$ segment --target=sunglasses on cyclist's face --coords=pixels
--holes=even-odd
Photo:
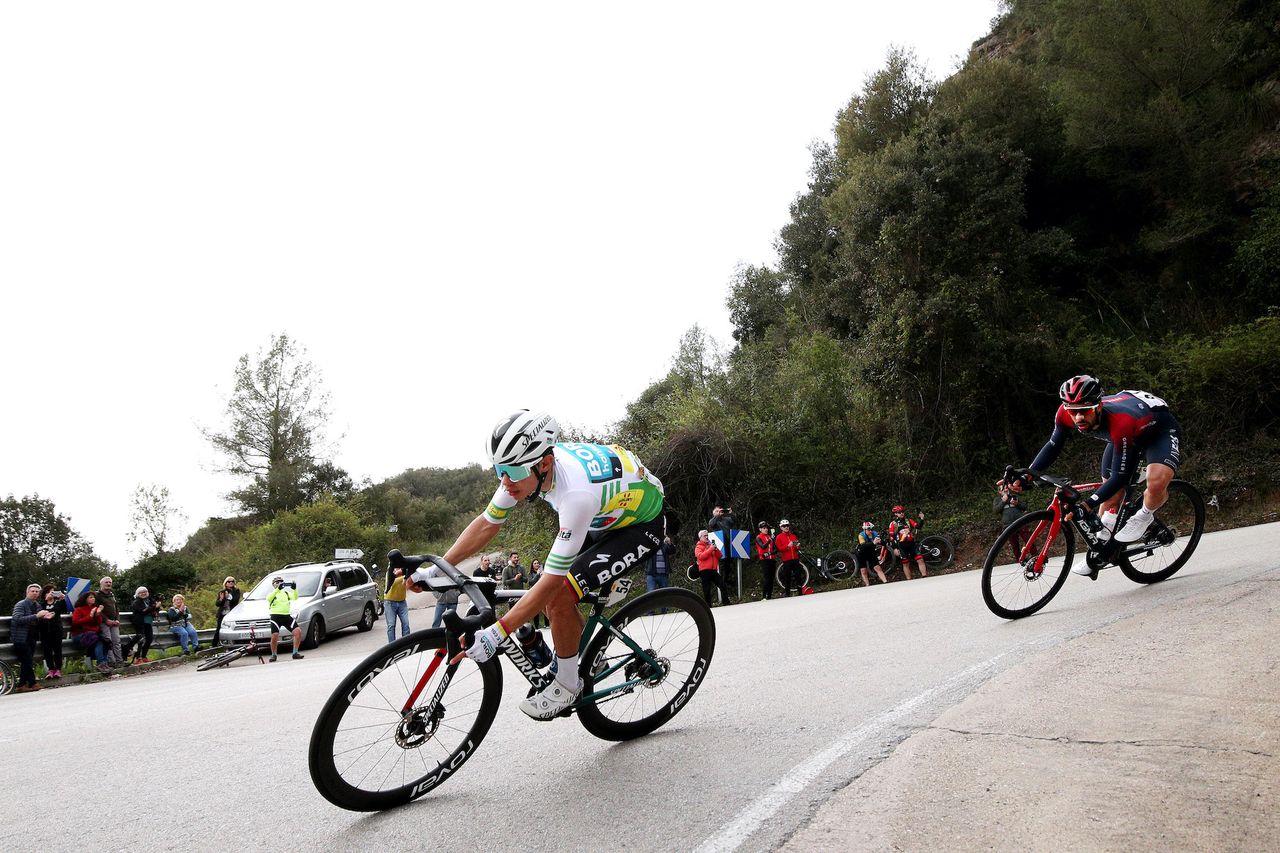
[[[1070,413],[1089,412],[1095,410],[1099,404],[1089,404],[1091,405],[1076,406],[1064,405],[1065,410]]]
[[[529,466],[501,465],[495,465],[494,468],[498,479],[501,480],[504,475],[509,478],[512,482],[517,482],[525,479],[533,475],[533,468]]]

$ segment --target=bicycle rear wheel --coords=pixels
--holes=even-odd
[[[4,695],[13,691],[17,684],[17,677],[10,666],[6,663],[0,662],[0,695]]]
[[[788,583],[786,567],[780,562],[776,572],[777,585],[786,593],[801,592],[811,579],[808,567],[802,559],[799,561],[793,573],[793,583]]]
[[[926,565],[931,569],[944,567],[951,564],[954,560],[954,544],[948,535],[934,534],[923,538],[919,545],[919,552],[924,558]]]
[[[828,575],[834,579],[842,579],[849,576],[855,570],[855,559],[853,553],[843,550],[835,550],[826,555],[824,562]]]
[[[1047,604],[1057,593],[1065,582],[1074,555],[1074,535],[1070,525],[1064,522],[1050,540],[1054,512],[1044,510],[1024,515],[1009,525],[1000,535],[989,551],[983,565],[981,584],[984,601],[993,613],[1007,619],[1015,619],[1031,615]],[[1001,565],[997,563],[1002,559],[1015,556],[1015,551],[1006,547],[1012,540],[1015,544],[1017,561]],[[1039,572],[1035,567],[1041,554],[1046,555]]]
[[[1154,521],[1139,542],[1128,545],[1115,559],[1125,576],[1135,582],[1148,584],[1165,580],[1178,571],[1188,560],[1198,545],[1205,524],[1205,508],[1203,500],[1197,489],[1186,481],[1174,480],[1168,486],[1168,500],[1155,514]]]
[[[608,628],[599,629],[588,643],[582,658],[583,696],[633,682],[629,686],[579,705],[576,711],[586,731],[605,740],[622,741],[648,734],[669,720],[684,707],[705,678],[715,647],[715,625],[711,610],[698,596],[686,590],[671,587],[648,593],[623,606],[609,621],[661,664],[658,669],[647,663]]]
[[[245,655],[248,650],[244,647],[237,647],[212,656],[197,665],[197,671],[206,671],[218,667],[227,665]]]
[[[503,688],[498,656],[479,666],[466,657],[456,665],[448,664],[444,629],[426,629],[380,648],[358,665],[338,686],[316,720],[309,747],[309,769],[317,790],[333,804],[355,811],[374,811],[407,803],[431,790],[451,775],[473,754],[493,722]]]

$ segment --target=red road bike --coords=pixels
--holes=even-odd
[[[993,613],[1007,619],[1025,618],[1045,606],[1062,588],[1074,558],[1077,534],[1086,544],[1085,560],[1093,575],[1110,565],[1116,565],[1133,582],[1151,584],[1171,577],[1189,560],[1203,533],[1206,506],[1196,487],[1176,478],[1169,483],[1167,502],[1156,512],[1153,521],[1140,539],[1131,543],[1118,543],[1113,538],[1101,542],[1079,503],[1083,495],[1099,488],[1101,483],[1073,485],[1065,478],[1056,478],[1023,469],[1008,468],[1005,479],[1030,474],[1034,482],[1054,487],[1054,495],[1046,509],[1026,514],[1009,525],[991,547],[984,562],[981,582],[984,601]],[[1145,485],[1145,468],[1128,486],[1113,531],[1121,529],[1129,516],[1141,506]],[[1001,564],[1000,560],[1016,555],[1015,562]]]

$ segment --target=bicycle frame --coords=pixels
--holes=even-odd
[[[1053,512],[1053,518],[1039,522],[1018,554],[1018,560],[1024,567],[1031,554],[1032,544],[1037,541],[1045,529],[1045,524],[1049,525],[1048,535],[1040,552],[1037,556],[1033,566],[1026,567],[1025,571],[1039,575],[1043,573],[1044,565],[1048,559],[1050,546],[1056,539],[1064,522],[1064,504],[1062,496],[1064,488],[1077,493],[1086,493],[1095,491],[1102,486],[1101,482],[1081,484],[1070,484],[1054,482],[1055,489],[1053,498],[1046,508]],[[1115,546],[1114,532],[1122,527],[1128,516],[1128,504],[1132,494],[1134,484],[1142,479],[1141,472],[1136,472],[1134,478],[1126,486],[1114,526],[1113,537],[1102,545],[1103,557],[1112,562],[1117,554],[1107,554],[1107,548]],[[1095,535],[1084,520],[1073,520],[1090,549],[1095,546]],[[1136,541],[1123,551],[1123,556],[1132,556],[1144,552],[1150,547]]]
[[[579,648],[584,650],[599,630],[607,631],[624,643],[635,657],[652,667],[660,669],[660,663],[613,623],[603,612],[616,593],[625,596],[631,585],[631,579],[621,578],[615,580],[608,597],[592,592],[582,599],[593,606],[583,628]],[[553,678],[539,671],[528,658],[517,639],[513,635],[507,637],[499,647],[520,673],[536,689],[543,689]],[[458,653],[462,648],[456,637],[450,634],[445,648],[436,651],[432,661],[414,686],[401,710],[404,715],[412,713],[419,697],[441,664]],[[646,679],[635,678],[580,697],[578,703],[591,702],[642,685]],[[433,709],[442,698],[458,666],[450,662],[428,707]],[[594,678],[600,680],[618,671],[630,662],[629,657],[595,673]],[[503,596],[502,601],[516,601],[526,593],[509,591]]]

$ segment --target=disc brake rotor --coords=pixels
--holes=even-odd
[[[395,738],[397,744],[404,749],[412,749],[420,746],[434,735],[444,714],[444,705],[437,704],[435,711],[429,714],[426,708],[416,709],[404,718],[397,727]]]
[[[626,680],[643,679],[646,687],[652,688],[662,683],[665,679],[670,670],[670,663],[668,659],[657,656],[653,649],[646,649],[645,654],[657,661],[658,668],[642,660],[634,659],[626,665],[625,672]]]

